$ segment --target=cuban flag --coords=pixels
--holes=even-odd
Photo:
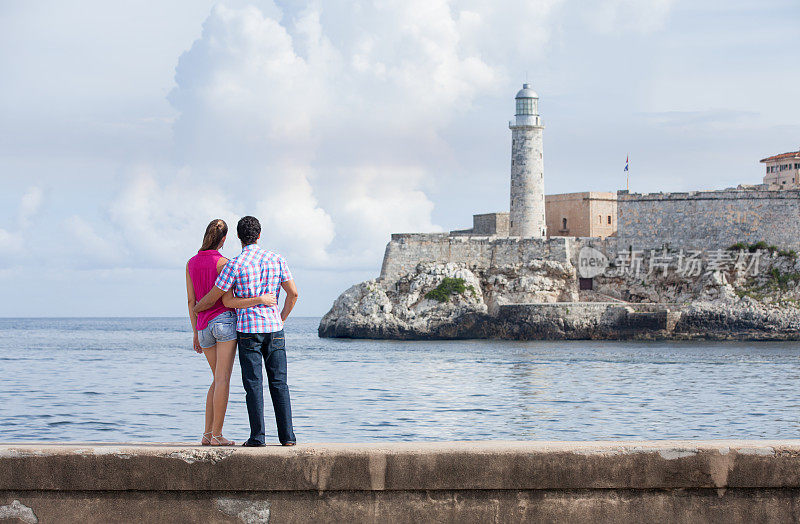
[[[630,171],[629,170],[629,162],[627,154],[626,156],[626,164],[624,170],[626,172]]]

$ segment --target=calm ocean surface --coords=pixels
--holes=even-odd
[[[709,438],[800,438],[800,345],[793,343],[502,342],[496,341],[402,342],[319,339],[316,334],[318,318],[294,318],[287,325],[287,354],[296,433],[299,441],[460,440],[478,439],[541,440]],[[187,320],[181,318],[115,319],[0,319],[0,441],[58,440],[63,441],[196,441],[202,432],[204,397],[212,376],[204,357],[193,352]],[[238,361],[234,366],[225,435],[240,442],[249,435]],[[268,441],[277,441],[267,392]]]

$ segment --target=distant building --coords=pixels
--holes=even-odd
[[[450,234],[456,236],[495,236],[509,236],[510,229],[509,212],[499,212],[497,213],[490,213],[473,215],[473,227],[469,229],[451,231]]]
[[[549,195],[545,196],[547,232],[549,237],[559,236],[582,237],[606,237],[614,235],[617,230],[617,194],[610,192],[581,192],[573,193]]]
[[[800,151],[795,151],[772,156],[763,159],[759,161],[766,165],[766,173],[762,182],[770,189],[795,189],[800,188]]]

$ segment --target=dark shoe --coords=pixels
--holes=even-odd
[[[254,441],[253,441],[247,440],[249,441],[245,441],[242,445],[244,447],[263,447],[267,444]]]
[[[281,446],[295,446],[296,444],[296,442],[286,442],[281,444],[283,445]]]

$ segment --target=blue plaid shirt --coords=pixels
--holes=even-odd
[[[234,295],[238,297],[249,298],[271,293],[278,299],[281,287],[281,283],[292,279],[287,263],[281,255],[261,249],[257,244],[251,244],[244,247],[241,253],[227,263],[215,282],[215,286],[224,291],[234,288]],[[284,328],[277,302],[275,306],[258,305],[253,307],[237,310],[237,331],[247,333],[269,333],[279,331]]]

